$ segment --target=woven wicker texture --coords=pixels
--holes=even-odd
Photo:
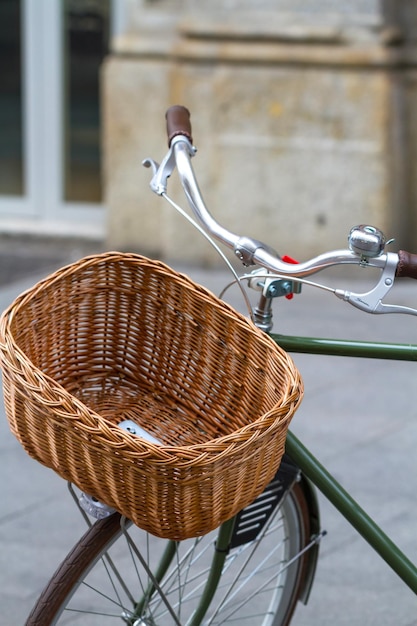
[[[105,503],[114,507],[141,527],[158,536],[180,539],[207,533],[251,502],[264,488],[276,471],[283,453],[288,424],[302,396],[302,382],[290,357],[242,316],[205,289],[161,263],[134,254],[108,253],[86,258],[56,272],[19,296],[3,315],[0,322],[0,348],[7,416],[12,430],[29,455]],[[156,446],[117,427],[117,423],[130,418],[163,443]]]

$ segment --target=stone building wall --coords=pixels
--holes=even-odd
[[[215,216],[230,230],[256,237],[301,260],[327,249],[344,247],[350,226],[365,222],[379,226],[404,246],[417,246],[415,211],[417,196],[417,101],[415,33],[410,24],[417,23],[413,2],[402,4],[406,17],[396,3],[373,0],[343,3],[303,0],[221,1],[130,1],[129,29],[115,43],[103,71],[105,179],[109,218],[108,237],[110,246],[186,261],[215,264],[218,257],[162,199],[153,196],[148,187],[150,172],[140,167],[141,159],[150,156],[160,161],[165,150],[164,113],[169,104],[182,103],[192,111],[194,139],[199,151],[193,163],[208,205]],[[173,177],[171,191],[180,199],[178,186]]]

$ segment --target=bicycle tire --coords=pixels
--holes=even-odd
[[[46,626],[81,623],[85,626],[102,623],[110,606],[115,620],[107,619],[103,623],[128,623],[138,626],[157,626],[174,623],[185,624],[194,610],[190,584],[198,596],[207,576],[207,566],[204,553],[214,548],[215,544],[212,534],[195,540],[202,556],[190,542],[178,542],[178,550],[185,548],[186,552],[176,553],[174,566],[160,583],[170,600],[178,622],[171,618],[160,598],[155,593],[145,607],[141,617],[129,622],[127,616],[133,607],[127,605],[127,594],[119,588],[120,582],[107,580],[109,565],[106,561],[107,555],[114,559],[119,556],[127,565],[126,555],[121,553],[121,539],[125,539],[120,524],[120,515],[117,513],[92,525],[67,555],[43,591],[26,622],[26,626]],[[228,554],[217,593],[202,624],[219,625],[239,617],[239,624],[258,624],[264,626],[283,626],[289,623],[301,591],[308,556],[302,550],[308,541],[310,533],[308,503],[300,484],[295,484],[285,497],[275,516],[264,529],[260,538]],[[99,579],[108,588],[100,590],[98,597],[107,607],[93,605],[89,595]],[[156,542],[164,541],[148,536],[142,543],[142,551],[152,558]],[[254,585],[258,576],[262,577],[258,585],[268,584],[269,603],[264,605],[263,595],[266,591]],[[135,573],[136,595],[142,595],[147,582],[142,580],[142,592]],[[132,525],[128,531],[147,535]],[[266,562],[273,552],[277,553],[273,563]],[[236,575],[232,571],[236,560],[240,561]],[[293,563],[282,570],[282,560]],[[104,576],[95,574],[97,567],[104,570]],[[280,535],[279,543],[266,540]],[[114,588],[109,600],[109,590],[117,584],[117,594]],[[275,571],[276,561],[280,563],[281,571]],[[222,598],[224,603],[217,606],[215,602]],[[254,567],[251,562],[252,558],[257,559]],[[125,577],[124,582],[127,586],[131,584]],[[184,604],[179,608],[180,596]],[[261,564],[267,568],[265,574]],[[82,622],[78,621],[82,611]],[[179,578],[174,580],[174,572]]]

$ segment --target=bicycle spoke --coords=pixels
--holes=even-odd
[[[158,592],[161,598],[165,604],[167,609],[174,621],[177,626],[181,626],[181,624],[177,618],[168,600],[166,595],[160,586],[159,582],[153,574],[141,553],[131,538],[129,534],[125,528],[123,532],[130,547],[138,559],[147,574],[148,575],[152,585],[154,585]]]
[[[202,616],[201,626],[219,626],[227,623],[242,626],[278,626],[293,608],[297,595],[298,574],[303,564],[303,544],[298,520],[306,509],[300,488],[269,520],[256,539],[230,550],[224,561],[217,587],[211,571],[217,541],[224,541],[224,535],[219,539],[216,531],[207,536],[181,542],[170,542],[148,535],[133,525],[127,531],[117,514],[92,526],[70,553],[50,583],[33,611],[33,619],[28,619],[27,626],[53,626],[72,623],[76,616],[86,615],[83,626],[126,623],[131,626],[135,623],[148,626],[182,626],[193,623],[194,616]],[[214,582],[214,589],[205,585],[211,578]],[[302,555],[300,561],[296,561],[298,553]]]

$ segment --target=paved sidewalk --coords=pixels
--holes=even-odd
[[[306,390],[304,401],[293,421],[292,429],[403,549],[417,562],[417,364],[296,355],[295,359],[303,375]],[[0,490],[0,626],[21,626],[39,592],[54,569],[84,530],[84,525],[67,494],[65,483],[50,471],[29,459],[9,432],[3,413],[0,418],[1,479]],[[413,626],[417,625],[417,599],[336,513],[333,508],[321,499],[322,526],[329,532],[323,541],[316,579],[308,607],[298,607],[293,623],[296,626]],[[330,294],[304,287],[303,295],[280,303],[276,324],[276,332],[417,343],[417,318],[409,316],[374,316],[362,314]],[[16,295],[46,273],[46,265],[36,274],[0,287],[0,309],[4,308]],[[192,270],[189,274],[215,291],[227,281],[227,272]],[[417,308],[417,284],[407,282],[399,288],[396,300]],[[233,287],[228,298],[242,309],[241,298],[237,289]],[[59,256],[50,260],[50,270],[63,259]],[[345,273],[340,282],[347,287]],[[350,288],[360,288],[356,282]]]

